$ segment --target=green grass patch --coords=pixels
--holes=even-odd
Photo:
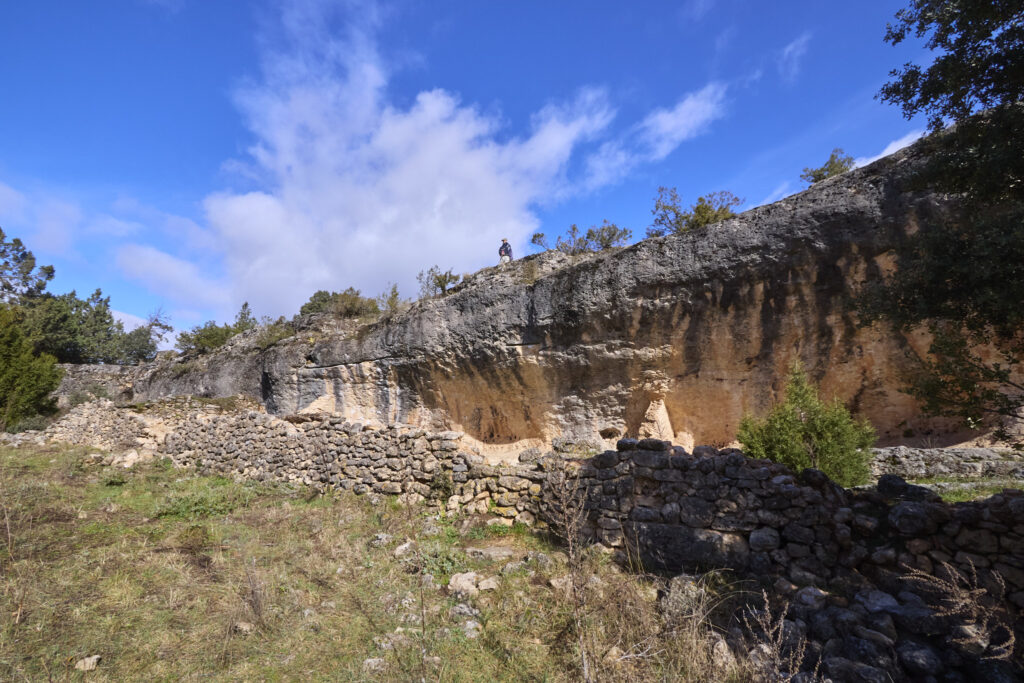
[[[950,476],[938,476],[913,480],[913,483],[923,485],[939,485],[934,487],[935,492],[946,502],[952,503],[965,502],[984,499],[1000,493],[1005,489],[1024,489],[1024,480],[1004,478],[977,478]]]

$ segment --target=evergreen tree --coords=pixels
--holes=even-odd
[[[870,475],[871,447],[875,440],[875,432],[869,423],[855,421],[842,403],[837,400],[827,403],[822,401],[802,368],[798,365],[794,365],[789,376],[784,401],[772,409],[766,417],[761,419],[745,416],[741,422],[737,437],[748,456],[767,459],[784,464],[797,472],[807,468],[818,468],[839,484],[847,487],[866,483]]]
[[[33,415],[52,411],[54,406],[49,394],[56,389],[60,381],[61,373],[56,366],[56,358],[47,354],[36,354],[31,343],[21,330],[15,311],[8,307],[0,306],[0,431],[16,426],[20,420]]]
[[[844,173],[852,169],[855,164],[853,157],[845,154],[841,148],[834,148],[828,159],[823,166],[816,168],[804,168],[800,176],[801,180],[813,184],[834,176]]]

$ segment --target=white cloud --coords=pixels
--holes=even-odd
[[[0,225],[9,237],[18,237],[38,256],[52,257],[56,255],[65,256],[74,254],[78,236],[83,219],[83,211],[76,202],[67,200],[54,193],[39,191],[22,192],[0,181]]]
[[[148,320],[141,317],[114,309],[111,309],[111,313],[116,321],[121,322],[125,330],[126,331],[130,331],[147,324]]]
[[[616,181],[638,163],[661,159],[720,115],[725,86],[713,85],[683,97],[674,107],[654,112],[618,139],[607,140],[616,113],[604,88],[584,87],[567,101],[548,103],[532,117],[527,132],[509,138],[500,118],[461,101],[458,95],[441,88],[420,92],[406,108],[395,105],[388,99],[389,70],[376,48],[374,29],[378,21],[372,5],[298,0],[287,5],[281,24],[285,31],[275,48],[265,48],[261,79],[238,90],[235,99],[254,137],[247,159],[229,164],[260,183],[256,191],[212,193],[203,203],[212,242],[223,256],[227,298],[235,306],[247,299],[260,315],[293,313],[315,290],[355,287],[370,295],[383,291],[389,282],[397,282],[404,296],[416,294],[415,274],[435,264],[461,272],[495,263],[500,238],[507,237],[520,253],[539,224],[534,208]],[[584,145],[599,144],[598,152],[584,159],[583,177],[570,176],[570,162]],[[163,279],[168,285],[186,279],[181,262]]]
[[[82,209],[73,203],[57,199],[48,199],[36,208],[34,218],[35,230],[26,240],[35,249],[52,254],[66,255],[73,252],[79,226],[82,220]]]
[[[137,222],[122,219],[106,214],[101,214],[96,216],[87,224],[86,229],[89,233],[114,237],[123,237],[135,234],[144,230],[144,226]]]
[[[230,300],[224,283],[203,273],[197,265],[175,257],[148,245],[129,244],[117,249],[116,260],[118,267],[126,276],[139,282],[152,291],[178,301],[202,306],[222,313],[231,309]]]
[[[0,221],[20,218],[24,213],[27,206],[27,200],[24,195],[8,185],[0,182]]]
[[[211,231],[198,225],[195,221],[185,217],[167,213],[151,206],[146,205],[131,197],[121,197],[114,201],[111,208],[113,212],[125,217],[125,222],[134,225],[142,223],[157,228],[183,250],[208,253],[217,249],[216,237]]]
[[[884,149],[879,153],[873,156],[867,157],[860,157],[855,160],[855,167],[862,167],[891,154],[910,145],[922,137],[926,132],[922,129],[914,130],[899,138],[888,143]]]
[[[688,0],[679,8],[679,15],[681,19],[690,22],[698,22],[709,13],[716,3],[716,0]]]
[[[802,59],[806,53],[811,36],[810,32],[806,32],[785,46],[780,53],[777,60],[777,65],[779,73],[783,81],[787,83],[793,83],[799,74],[801,66]]]

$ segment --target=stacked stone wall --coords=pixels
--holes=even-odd
[[[965,572],[997,570],[1007,582],[1009,602],[1024,609],[1024,493],[1012,489],[982,501],[947,505],[926,488],[906,484],[899,477],[884,474],[877,487],[847,491],[813,469],[797,475],[781,464],[747,458],[740,450],[698,446],[691,453],[666,441],[621,439],[617,449],[585,457],[528,450],[517,464],[487,465],[458,431],[432,432],[401,425],[378,426],[349,422],[337,417],[297,416],[288,421],[255,411],[225,412],[224,407],[180,400],[149,407],[143,414],[102,402],[78,407],[46,432],[52,440],[112,449],[146,445],[158,455],[170,456],[178,466],[240,478],[297,482],[314,487],[398,495],[528,523],[551,519],[550,493],[544,489],[550,469],[567,467],[586,502],[585,533],[608,547],[635,549],[649,563],[667,567],[729,567],[757,575],[782,577],[796,585],[839,586],[853,574],[883,576],[912,566],[931,573],[938,563],[950,563]]]

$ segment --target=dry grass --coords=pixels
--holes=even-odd
[[[622,573],[606,556],[589,550],[579,552],[580,599],[552,586],[571,571],[559,547],[525,529],[493,531],[480,520],[441,517],[424,507],[402,508],[392,499],[343,495],[319,496],[299,487],[237,483],[213,477],[194,477],[157,462],[127,471],[83,466],[83,451],[0,450],[0,680],[178,681],[307,680],[579,681],[581,641],[585,645],[592,680],[746,680],[750,666],[713,657],[718,640],[712,634],[718,600],[713,594],[688,617],[666,620],[657,607],[660,577]],[[452,609],[459,601],[440,588],[454,572],[472,571],[498,580],[498,588],[474,599],[482,629],[478,638],[468,638]],[[503,561],[471,560],[462,549],[474,545],[499,545],[546,554],[502,573]],[[73,669],[76,660],[100,654],[99,668],[87,674]],[[416,541],[415,552],[396,559],[394,548],[408,538]],[[368,541],[381,532],[394,539],[376,548]],[[366,659],[381,659],[378,672],[363,670]]]

